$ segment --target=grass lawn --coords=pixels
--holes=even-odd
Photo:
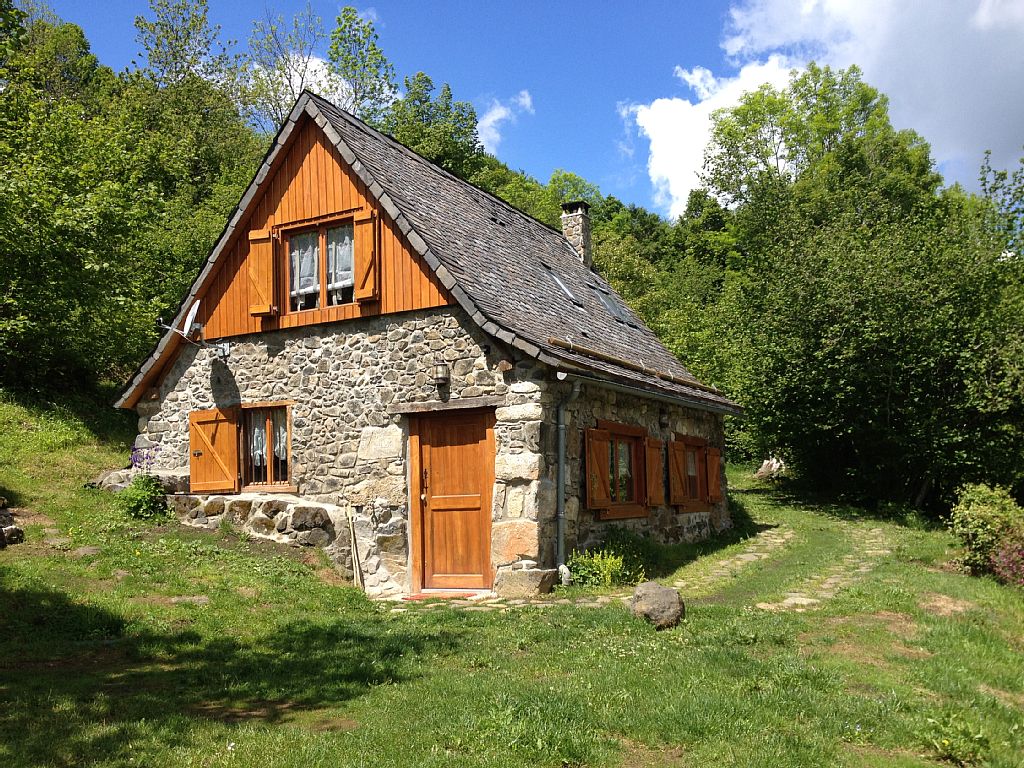
[[[0,552],[0,766],[39,766],[839,766],[1024,765],[1024,593],[957,573],[948,563],[955,555],[949,534],[913,520],[877,520],[856,509],[799,502],[756,484],[740,469],[730,470],[731,501],[747,535],[668,552],[662,580],[683,583],[689,616],[679,628],[659,633],[630,617],[617,601],[599,609],[559,604],[486,612],[419,606],[398,614],[339,584],[315,554],[240,539],[229,532],[196,532],[171,523],[142,523],[117,516],[108,495],[82,486],[99,468],[125,464],[131,425],[93,407],[29,409],[0,397],[0,493],[22,510],[28,541]]]

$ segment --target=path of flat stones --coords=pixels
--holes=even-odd
[[[865,530],[861,528],[850,528],[849,532],[854,544],[853,551],[822,574],[817,574],[805,580],[798,590],[787,593],[784,599],[778,602],[761,602],[756,604],[757,608],[769,611],[793,610],[799,612],[808,610],[835,596],[838,591],[847,587],[861,579],[875,568],[880,557],[888,555],[890,551],[882,529],[876,528]]]
[[[802,612],[816,607],[873,570],[881,557],[889,554],[888,543],[881,528],[867,529],[851,526],[848,530],[854,544],[852,552],[822,573],[813,575],[778,602],[759,602],[755,607],[768,611],[790,611]],[[766,530],[750,539],[742,551],[719,561],[706,573],[673,582],[674,587],[683,591],[684,597],[713,593],[718,584],[735,578],[745,569],[756,563],[770,559],[790,544],[796,533],[787,527],[781,526]],[[489,593],[439,600],[404,601],[391,608],[391,613],[403,613],[408,611],[434,609],[442,606],[472,612],[508,611],[526,607],[543,608],[559,605],[571,605],[588,608],[599,608],[613,603],[629,601],[631,590],[596,597],[509,599],[501,598]]]

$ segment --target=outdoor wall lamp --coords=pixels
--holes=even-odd
[[[442,388],[448,386],[450,382],[450,371],[448,365],[442,359],[437,358],[433,366],[432,373],[433,382],[437,388]]]

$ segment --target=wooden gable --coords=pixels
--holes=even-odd
[[[362,181],[348,168],[336,149],[313,120],[302,118],[274,163],[259,195],[248,205],[249,211],[199,295],[202,300],[200,315],[207,339],[212,339],[452,304],[452,299],[422,258],[412,250],[392,220],[376,205]],[[353,222],[357,228],[357,258],[362,259],[356,301],[336,306],[288,312],[286,290],[287,256],[279,234],[286,229],[335,220]]]

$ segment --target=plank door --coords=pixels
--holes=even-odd
[[[194,492],[234,492],[238,490],[238,441],[237,414],[232,410],[211,409],[191,412],[189,417],[190,427],[190,490]]]
[[[419,476],[419,562],[422,587],[428,589],[485,589],[491,587],[492,577],[490,564],[491,504],[494,459],[493,412],[470,411],[417,418],[414,439],[418,437]]]

